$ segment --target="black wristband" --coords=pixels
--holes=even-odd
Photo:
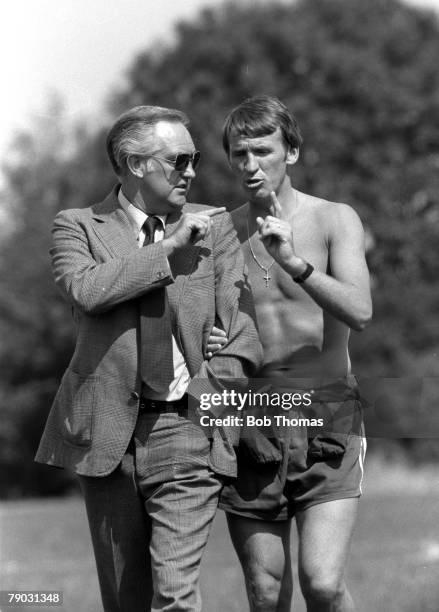
[[[295,277],[293,277],[294,282],[298,283],[302,283],[311,275],[314,270],[314,268],[310,263],[306,262],[306,268],[304,272],[299,275]]]

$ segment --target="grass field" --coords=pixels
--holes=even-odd
[[[360,513],[348,569],[348,581],[360,612],[439,612],[439,469],[417,471],[371,462],[366,473],[365,494],[360,505]],[[101,612],[97,581],[83,503],[79,498],[22,502],[5,502],[0,505],[0,589],[46,590],[57,589],[64,592],[64,607],[3,607],[2,612],[16,612],[62,610],[66,612]],[[240,569],[226,533],[224,515],[220,512],[217,516],[203,563],[202,581],[204,612],[243,612],[248,611]],[[303,601],[297,586],[292,609],[296,612],[305,612]],[[294,532],[292,543],[294,559],[296,555],[296,540]]]

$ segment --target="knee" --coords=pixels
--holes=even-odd
[[[257,570],[254,569],[247,574],[247,587],[251,612],[279,612],[290,609],[290,603],[292,592],[292,582],[285,577],[281,576],[259,567]]]
[[[343,579],[336,575],[329,573],[322,573],[312,576],[301,576],[301,587],[304,598],[309,603],[334,604],[343,599],[345,588]]]

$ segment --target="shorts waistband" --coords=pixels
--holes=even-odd
[[[312,402],[338,402],[353,399],[359,399],[359,389],[357,380],[354,375],[350,375],[344,378],[335,378],[331,379],[317,378],[289,378],[288,375],[282,376],[277,375],[266,379],[272,390],[278,393],[282,392],[297,393],[307,393],[311,394]]]

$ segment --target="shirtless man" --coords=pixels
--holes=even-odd
[[[292,187],[291,170],[298,159],[301,137],[296,121],[280,101],[269,96],[258,96],[245,101],[231,112],[224,126],[223,143],[231,168],[247,196],[247,202],[231,214],[244,251],[253,292],[260,335],[264,350],[264,368],[259,376],[278,379],[283,387],[288,379],[297,388],[311,390],[317,407],[334,406],[334,399],[347,408],[347,413],[353,413],[357,396],[356,383],[351,375],[348,348],[350,329],[362,331],[372,317],[368,272],[364,254],[364,232],[359,218],[352,208],[301,193]],[[226,510],[232,539],[244,571],[251,612],[290,612],[292,584],[289,537],[291,518],[295,516],[299,538],[299,579],[309,612],[349,612],[355,608],[344,581],[344,572],[360,494],[365,440],[349,430],[345,436],[327,433],[309,440],[305,428],[285,428],[280,432],[285,456],[280,464],[252,465],[247,455],[239,454],[238,479],[224,488],[220,506]],[[209,349],[214,352],[222,342],[222,332],[215,328]]]

